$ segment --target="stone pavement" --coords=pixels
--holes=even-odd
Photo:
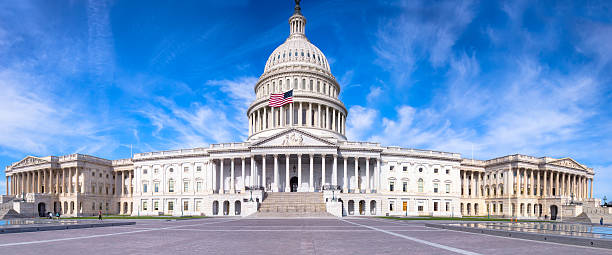
[[[135,220],[137,225],[99,228],[6,234],[0,235],[0,254],[140,254],[322,254],[539,254],[612,254],[612,250],[539,242],[425,227],[423,222],[404,222],[375,218],[312,219],[289,218],[275,219],[241,218],[209,218],[177,221],[151,220]]]

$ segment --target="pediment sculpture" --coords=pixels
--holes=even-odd
[[[34,165],[44,163],[48,162],[47,161],[34,157],[27,157],[15,165],[14,167],[20,167]]]
[[[567,167],[572,168],[579,169],[583,169],[583,167],[579,165],[572,160],[568,159],[563,159],[565,160],[554,161],[556,162],[551,162],[551,164],[559,166]]]
[[[290,134],[285,135],[285,137],[282,143],[283,146],[290,146],[303,145],[303,138],[301,134],[297,135],[294,133]]]

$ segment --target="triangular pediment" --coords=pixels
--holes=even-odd
[[[289,129],[257,142],[252,146],[257,147],[268,147],[291,146],[293,147],[298,146],[322,146],[326,147],[333,146],[337,145],[326,140],[304,131],[297,129]]]
[[[576,161],[570,158],[563,158],[558,160],[549,162],[549,164],[565,167],[583,170],[587,170],[589,169]]]
[[[18,167],[23,167],[28,166],[41,164],[45,163],[49,163],[48,161],[41,158],[36,157],[32,156],[28,156],[26,157],[20,161],[12,165],[13,168]]]

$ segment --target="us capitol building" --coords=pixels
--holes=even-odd
[[[266,62],[263,73],[254,87],[256,97],[248,109],[249,136],[245,142],[212,144],[208,147],[155,152],[139,153],[128,159],[110,160],[82,154],[40,157],[29,156],[18,162],[6,167],[7,196],[2,196],[3,209],[11,207],[20,214],[35,216],[59,212],[64,216],[97,215],[98,211],[110,214],[141,215],[202,215],[213,216],[302,215],[367,216],[375,215],[482,216],[553,219],[576,216],[588,210],[597,210],[598,200],[592,199],[594,170],[568,158],[535,157],[517,154],[486,160],[465,159],[458,153],[454,153],[387,146],[371,142],[348,141],[346,137],[347,108],[339,98],[341,88],[331,71],[325,55],[306,38],[306,20],[297,3],[294,14],[289,18],[290,33],[286,41],[275,49]],[[293,102],[280,107],[269,107],[269,94],[286,92],[293,89]]]

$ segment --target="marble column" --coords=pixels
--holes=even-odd
[[[542,195],[544,196],[542,197],[547,197],[549,193],[548,190],[547,180],[548,174],[546,170],[544,170],[543,173],[543,191],[544,191]]]
[[[371,193],[370,180],[370,166],[369,168],[370,158],[368,157],[366,157],[366,169],[365,167],[366,175],[366,179],[365,186],[366,184],[365,190],[366,188],[366,193]]]
[[[354,159],[354,166],[355,184],[356,184],[355,186],[354,193],[360,193],[359,178],[359,174],[358,163],[359,159],[360,158],[356,157]]]
[[[314,156],[313,154],[309,154],[310,158],[310,167],[309,184],[309,188],[310,192],[314,192],[314,183],[313,185],[314,179],[314,175],[313,177],[314,169]]]
[[[230,173],[230,193],[235,193],[235,158],[231,158],[230,167],[231,172]]]
[[[298,159],[298,191],[302,191],[302,154],[299,154],[297,155]],[[301,103],[300,105],[300,113],[301,111]],[[300,119],[300,126],[301,124],[302,123]],[[300,115],[301,117],[301,114]]]
[[[272,188],[273,193],[274,192],[278,192],[279,181],[278,164],[278,155],[276,154],[273,155],[274,159],[274,184]]]
[[[220,175],[219,182],[219,194],[223,194],[225,193],[224,178],[224,158],[223,158],[221,159],[220,160],[220,164],[219,177]]]
[[[322,163],[321,171],[322,175],[321,182],[321,191],[323,191],[323,187],[325,186],[326,180],[326,172],[325,159],[326,155],[324,154],[322,154],[321,157],[321,165]]]
[[[263,154],[262,157],[262,184],[264,188],[264,191],[267,191],[266,168],[266,154]]]
[[[245,175],[246,171],[245,166],[245,157],[241,157],[241,177],[242,185],[241,190],[243,194],[246,190],[246,179]],[[251,172],[251,177],[252,175],[252,170]]]
[[[344,161],[343,168],[343,192],[346,193],[348,192],[348,187],[347,183],[349,179],[348,180],[347,173],[347,159],[349,159],[345,156],[343,156],[343,163]]]
[[[338,181],[337,183],[338,178],[337,169],[337,154],[333,154],[333,158],[332,175],[332,184],[334,187],[335,190],[338,185]]]
[[[285,156],[285,177],[285,187],[284,192],[290,192],[290,156],[291,155],[287,154]]]

